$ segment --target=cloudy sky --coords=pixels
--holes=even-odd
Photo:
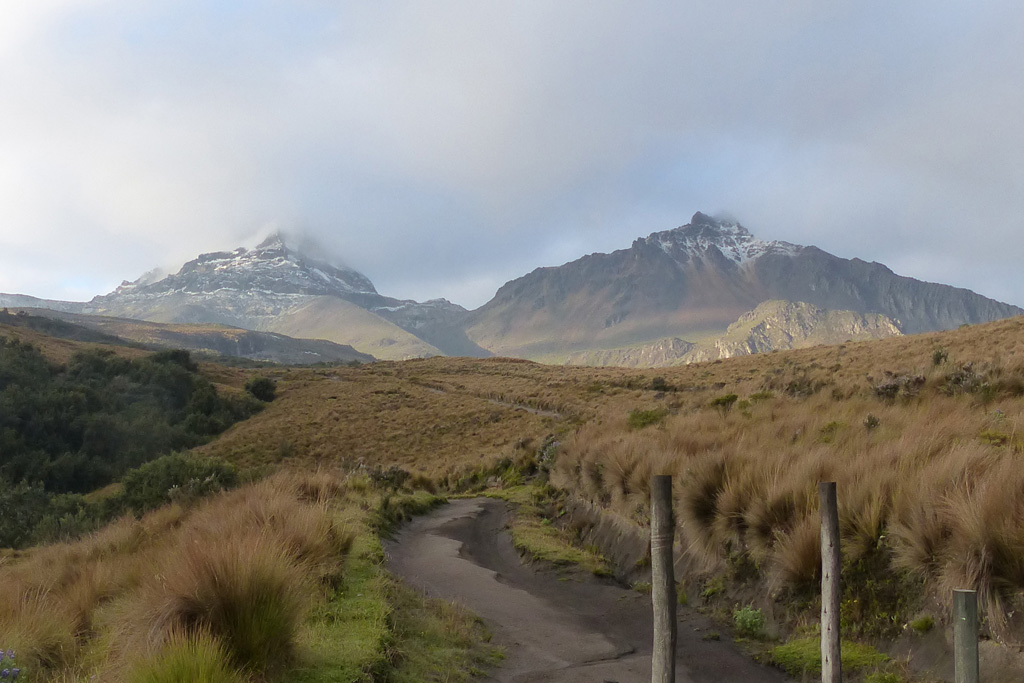
[[[5,3],[0,28],[0,291],[66,299],[87,299],[157,266],[176,266],[202,252],[250,244],[275,227],[308,233],[392,296],[422,299],[443,296],[471,308],[484,303],[502,283],[542,265],[556,265],[588,253],[627,247],[635,237],[682,225],[696,211],[728,211],[759,237],[819,246],[840,256],[883,262],[901,274],[965,287],[1024,306],[1024,4],[981,0],[666,2],[579,0],[452,1],[220,0],[16,0]]]

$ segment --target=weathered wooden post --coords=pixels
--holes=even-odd
[[[822,683],[842,683],[840,627],[840,586],[841,556],[836,482],[819,482],[821,522],[822,591],[821,596],[821,637]]]
[[[977,590],[955,589],[954,594],[954,647],[955,683],[979,683],[978,615],[977,600]]]
[[[651,530],[652,594],[654,629],[654,637],[652,659],[652,683],[675,683],[675,655],[677,634],[676,611],[677,600],[673,561],[674,524],[672,502],[671,475],[657,475],[652,478],[651,493]]]

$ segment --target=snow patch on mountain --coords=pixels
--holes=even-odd
[[[659,248],[675,260],[681,263],[705,257],[711,250],[716,250],[729,260],[740,265],[769,254],[796,255],[805,247],[778,240],[766,241],[757,239],[739,223],[730,219],[717,220],[698,212],[691,220],[690,224],[672,230],[654,233],[645,238],[639,238],[633,246],[652,245]]]
[[[276,295],[305,295],[309,296],[330,295],[376,294],[376,290],[368,278],[354,270],[318,261],[290,249],[279,235],[273,235],[253,249],[239,248],[231,252],[214,252],[203,254],[183,266],[177,273],[155,279],[149,274],[133,282],[125,282],[109,295],[97,298],[94,303],[111,298],[129,299],[140,296],[152,297],[174,293],[209,294],[218,292],[261,293]]]

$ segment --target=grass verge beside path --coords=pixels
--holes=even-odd
[[[358,529],[342,581],[309,616],[301,643],[303,665],[289,673],[288,679],[301,683],[347,683],[381,681],[392,683],[438,681],[467,682],[501,659],[500,651],[489,644],[490,635],[477,618],[465,610],[442,601],[426,599],[388,574],[385,568],[381,537],[390,535],[401,522],[444,503],[444,499],[421,491],[412,493],[383,493],[368,515],[364,506],[343,509],[344,523]]]
[[[534,559],[564,567],[577,566],[598,576],[612,576],[609,564],[596,547],[585,547],[572,538],[571,534],[557,524],[558,510],[557,492],[549,486],[536,483],[528,483],[501,489],[494,489],[484,492],[485,496],[505,500],[516,505],[515,510],[511,518],[509,528],[513,543],[518,551]]]

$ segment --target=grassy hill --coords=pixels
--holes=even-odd
[[[357,368],[278,368],[260,371],[276,382],[277,400],[192,453],[234,464],[245,479],[277,470],[316,472],[334,482],[335,513],[358,529],[370,529],[372,519],[395,518],[390,507],[419,488],[441,492],[510,484],[533,472],[548,473],[562,517],[579,538],[592,539],[586,520],[567,510],[599,511],[642,533],[647,517],[648,480],[652,473],[673,473],[684,594],[727,617],[737,605],[762,610],[771,632],[783,638],[807,636],[816,620],[815,585],[819,554],[815,487],[820,479],[838,481],[844,549],[844,633],[850,637],[914,648],[914,624],[948,625],[950,587],[977,587],[983,600],[984,630],[993,649],[1021,638],[1024,592],[1024,470],[1018,466],[1024,447],[1024,317],[939,333],[817,347],[655,370],[547,366],[521,360],[438,358],[368,364]],[[76,658],[52,670],[104,671],[113,650],[99,650],[86,635],[75,636]],[[335,552],[343,584],[373,566],[373,533],[367,530],[361,551]],[[216,387],[242,387],[255,371],[204,364],[200,370]],[[0,559],[0,576],[31,575],[30,563],[55,550],[41,549]],[[48,339],[31,330],[12,330],[57,359],[68,357],[69,341]],[[331,612],[341,597],[324,590],[306,596],[310,616]],[[313,618],[294,632],[298,644],[326,625]],[[318,659],[299,647],[284,657],[298,668]],[[97,555],[70,543],[65,551],[77,557]],[[643,573],[643,555],[631,559],[633,573]],[[12,622],[0,606],[0,633]],[[200,508],[188,507],[170,516],[199,514]],[[287,483],[292,496],[302,499],[302,487]],[[154,652],[177,640],[168,634]],[[271,666],[265,676],[281,678]]]

